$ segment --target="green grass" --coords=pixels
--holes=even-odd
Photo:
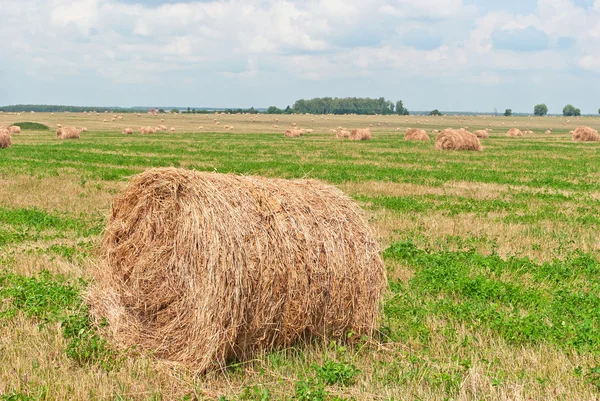
[[[205,380],[173,368],[167,380],[160,385],[150,362],[138,371],[122,361],[142,357],[134,352],[118,352],[92,323],[82,297],[87,285],[88,267],[101,236],[106,215],[60,211],[5,203],[0,208],[0,328],[25,317],[46,332],[57,325],[65,345],[61,351],[74,365],[68,376],[110,377],[112,399],[203,399],[202,387],[227,382],[209,393],[224,400],[339,400],[384,398],[382,389],[400,396],[388,399],[457,399],[475,374],[485,377],[486,400],[522,387],[529,398],[552,398],[564,386],[581,400],[600,395],[600,258],[597,232],[600,228],[600,148],[595,144],[574,143],[558,136],[548,139],[491,137],[481,153],[435,152],[431,143],[403,142],[395,135],[379,135],[371,142],[336,141],[319,134],[292,141],[270,134],[169,133],[143,137],[94,132],[77,141],[56,142],[49,133],[29,142],[27,137],[2,153],[0,168],[1,177],[60,177],[104,191],[115,191],[120,182],[148,168],[170,166],[287,178],[315,178],[346,187],[365,210],[386,245],[384,256],[390,279],[376,342],[296,346],[262,355],[257,360],[235,363]],[[35,383],[7,388],[2,400],[51,399],[57,388],[41,378]],[[547,352],[556,352],[564,363],[558,380],[541,366],[515,368],[513,362],[531,355],[541,361]],[[75,271],[67,274],[47,271],[46,266],[62,272],[67,265]],[[98,204],[98,210],[108,211],[108,204]],[[167,392],[178,385],[177,397]],[[496,352],[497,343],[508,356]]]
[[[416,333],[426,344],[428,340],[428,332],[421,322],[415,321],[414,316],[434,315],[466,323],[471,327],[490,329],[510,343],[552,343],[560,347],[571,348],[581,352],[597,353],[600,340],[600,262],[588,254],[578,252],[563,260],[540,264],[525,258],[510,257],[506,260],[497,255],[483,255],[471,250],[456,252],[429,252],[418,248],[409,242],[393,244],[385,253],[387,258],[403,262],[415,270],[415,276],[407,283],[391,283],[393,298],[386,303],[385,314],[388,320],[386,332],[396,340]]]

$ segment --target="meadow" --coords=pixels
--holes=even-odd
[[[600,148],[598,143],[574,143],[568,132],[580,124],[600,129],[600,118],[516,117],[333,116],[261,115],[254,122],[249,115],[123,115],[123,120],[111,121],[110,114],[43,113],[14,115],[2,113],[0,126],[26,121],[46,124],[51,130],[26,129],[12,137],[13,146],[0,153],[0,400],[110,399],[119,400],[573,400],[600,400]],[[118,350],[103,333],[103,328],[91,324],[83,298],[113,197],[126,186],[128,178],[148,168],[161,166],[285,178],[314,178],[336,185],[362,206],[383,248],[389,283],[377,336],[350,347],[340,343],[308,344],[264,354],[251,361],[230,364],[226,370],[199,376],[135,350]],[[407,127],[439,130],[447,127],[492,128],[482,152],[434,151],[432,142],[405,142],[402,135]],[[356,142],[336,139],[329,129],[367,127],[372,124],[373,140]],[[59,141],[54,138],[57,124],[87,127],[80,140]],[[162,124],[175,128],[175,132],[123,135],[122,128]],[[293,123],[315,131],[300,138],[284,138],[283,131]],[[535,134],[513,139],[503,134],[511,127],[533,130]]]

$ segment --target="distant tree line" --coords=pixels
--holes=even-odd
[[[0,111],[7,112],[28,112],[32,111],[37,112],[85,112],[83,111],[108,112],[131,113],[141,111],[137,109],[114,107],[110,108],[106,107],[89,107],[75,106],[53,105],[27,105],[21,104],[19,105],[13,105],[0,107]]]
[[[288,106],[284,111],[272,105],[267,110],[267,114],[303,114],[307,113],[314,114],[355,114],[370,115],[379,114],[386,115],[395,114],[408,115],[408,111],[403,105],[402,101],[398,101],[394,103],[382,97],[377,99],[369,98],[358,98],[354,97],[338,98],[324,97],[326,98],[301,99],[296,101],[292,107]]]

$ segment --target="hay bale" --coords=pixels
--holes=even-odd
[[[80,139],[80,131],[75,127],[63,127],[56,130],[56,138],[59,139]]]
[[[550,130],[546,130],[545,134],[547,135],[552,134],[552,131]]]
[[[170,132],[175,132],[176,130],[176,129],[172,127],[172,128],[169,129]]]
[[[519,137],[524,135],[522,131],[516,128],[512,128],[508,130],[506,136],[513,137]]]
[[[441,132],[436,139],[435,148],[437,150],[459,150],[480,151],[482,148],[479,140],[474,134],[462,129],[456,130],[448,128]]]
[[[338,129],[336,132],[336,138],[349,138],[351,134],[351,132],[347,130],[342,129]]]
[[[303,130],[293,129],[289,129],[285,131],[284,136],[287,137],[299,137],[304,134]]]
[[[11,126],[7,128],[9,130],[11,134],[16,134],[21,133],[21,128],[18,126]]]
[[[478,138],[485,139],[489,138],[489,135],[487,130],[477,130],[472,133]]]
[[[151,134],[156,132],[155,128],[148,126],[144,127],[140,127],[140,129],[139,130],[141,134]]]
[[[0,129],[0,149],[5,149],[11,147],[12,143],[11,140],[10,131],[6,129],[2,129],[1,131]]]
[[[357,337],[371,334],[375,327],[386,282],[385,269],[380,256],[380,250],[358,206],[335,187],[311,180],[289,180],[199,172],[173,168],[150,169],[133,179],[128,188],[115,199],[100,249],[101,261],[93,273],[94,279],[86,298],[97,321],[107,319],[114,340],[123,346],[151,351],[156,356],[188,366],[199,372],[224,366],[228,361],[246,359],[257,353],[292,345],[311,338],[344,339],[350,331]]]
[[[404,137],[404,140],[406,140],[429,141],[430,139],[426,132],[423,130],[419,129],[407,128],[406,133]]]
[[[133,129],[129,128],[124,128],[126,129],[123,129],[122,133],[125,134],[133,134]]]
[[[600,136],[598,133],[598,131],[590,127],[584,126],[578,126],[572,133],[572,141],[600,141]]]
[[[373,139],[371,134],[370,129],[366,128],[367,129],[355,129],[353,130],[348,138],[350,140],[369,140]]]
[[[82,127],[80,130],[80,132],[86,132],[89,130],[85,127]]]

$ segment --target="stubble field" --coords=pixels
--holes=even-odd
[[[259,115],[255,123],[248,115],[123,116],[123,120],[111,121],[111,115],[24,113],[19,116],[0,113],[0,126],[29,120],[49,125],[50,131],[24,131],[13,136],[13,146],[0,153],[0,400],[61,399],[167,400],[179,399],[268,400],[290,399],[305,400],[445,400],[590,400],[600,398],[600,144],[572,142],[568,131],[581,124],[600,129],[600,118],[531,118],[527,117],[273,116]],[[340,187],[363,207],[383,247],[389,282],[378,336],[352,348],[337,344],[310,344],[263,355],[252,361],[230,365],[226,371],[199,376],[132,350],[120,351],[89,320],[82,298],[112,199],[134,174],[159,165],[210,171],[288,178],[316,178]],[[432,142],[407,142],[402,140],[406,127],[440,130],[447,127],[493,128],[482,152],[434,151]],[[372,126],[374,140],[355,142],[335,138],[329,129]],[[80,140],[57,141],[54,132],[57,124],[89,128]],[[162,124],[176,132],[123,135],[121,129]],[[293,123],[315,131],[300,138],[284,138],[283,131]],[[518,139],[504,136],[509,127],[528,128],[535,133]]]

